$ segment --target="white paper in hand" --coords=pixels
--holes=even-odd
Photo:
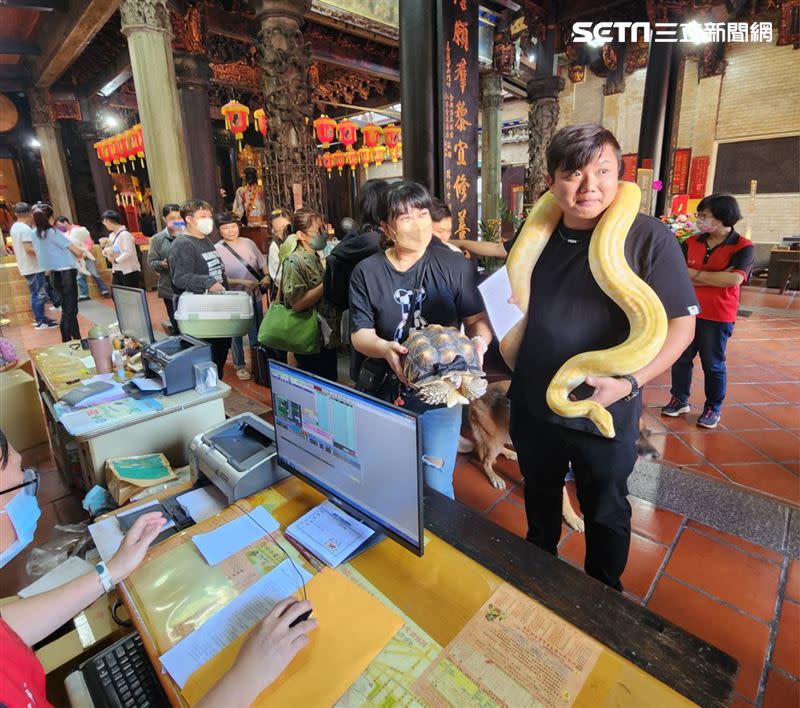
[[[489,319],[497,339],[501,340],[522,318],[523,314],[518,306],[507,302],[512,295],[512,290],[506,267],[503,266],[478,286],[484,301]]]

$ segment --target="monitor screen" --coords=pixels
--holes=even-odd
[[[134,338],[146,345],[155,342],[145,290],[115,285],[111,288],[120,331],[124,336]]]
[[[420,435],[417,415],[366,395],[280,363],[270,359],[269,363],[278,461],[284,468],[313,485],[346,511],[373,528],[385,533],[417,554],[423,553],[422,471],[420,457]]]

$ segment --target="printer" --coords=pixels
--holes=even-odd
[[[159,377],[163,382],[164,394],[171,395],[195,388],[195,378],[194,365],[211,361],[211,352],[209,344],[188,335],[181,334],[147,345],[142,352],[142,359],[145,375],[149,377]]]
[[[287,477],[289,473],[277,464],[274,427],[249,411],[229,419],[194,437],[189,446],[190,465],[193,474],[206,476],[225,496],[229,504],[266,488]]]

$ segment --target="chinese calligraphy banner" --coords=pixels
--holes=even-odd
[[[443,193],[439,195],[452,211],[454,238],[478,238],[478,150],[477,145],[479,89],[478,58],[478,0],[441,0],[439,5],[442,18],[441,24],[440,97],[441,102],[442,170]]]
[[[622,155],[624,170],[622,178],[624,181],[635,182],[637,181],[636,177],[637,173],[637,156],[636,152],[631,154],[626,154]]]
[[[689,148],[675,149],[674,156],[671,191],[672,194],[686,194],[687,188],[689,173],[689,168],[692,150]]]
[[[699,156],[692,159],[690,169],[688,191],[690,198],[702,198],[705,194],[710,158],[707,156]]]

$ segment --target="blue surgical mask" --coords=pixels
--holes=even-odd
[[[319,231],[312,237],[309,244],[314,251],[318,251],[323,249],[327,242],[327,233],[323,231]]]
[[[32,542],[41,513],[36,496],[29,493],[24,487],[16,494],[0,513],[8,514],[18,539],[8,548],[0,553],[0,568],[2,568]]]

